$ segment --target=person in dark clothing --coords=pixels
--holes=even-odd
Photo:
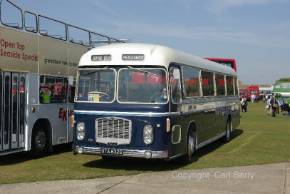
[[[270,99],[270,103],[272,110],[272,117],[275,117],[277,112],[277,110],[279,106],[278,107],[278,102],[275,97],[276,96],[272,96],[271,101]]]
[[[246,97],[242,97],[241,102],[241,106],[242,112],[247,112],[247,98]]]

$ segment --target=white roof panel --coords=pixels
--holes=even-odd
[[[134,65],[138,66],[150,65],[156,65],[163,66],[168,69],[169,64],[173,62],[184,64],[216,72],[219,72],[227,74],[236,75],[236,72],[232,68],[195,56],[163,46],[150,44],[124,43],[115,43],[113,44],[107,45],[94,48],[89,51],[82,56],[80,60],[79,67],[86,66],[95,66],[104,65],[108,66],[113,65]],[[122,60],[122,54],[144,54],[144,60],[140,61],[126,61]],[[91,59],[92,55],[111,55],[111,61],[92,61]]]

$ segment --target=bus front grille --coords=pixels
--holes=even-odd
[[[110,117],[103,117],[105,118],[100,118],[96,120],[96,141],[97,143],[101,143],[110,144],[110,143],[119,145],[124,144],[130,144],[131,138],[132,123],[131,120],[123,119],[124,118]]]

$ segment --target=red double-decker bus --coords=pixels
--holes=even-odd
[[[235,70],[237,73],[237,66],[236,61],[235,59],[225,58],[205,58],[207,59],[211,61],[212,61],[228,66]]]
[[[247,88],[239,89],[240,98],[241,97],[246,97],[248,101],[249,100],[250,101],[251,100],[251,96],[254,95],[256,96],[256,100],[258,100],[262,97],[260,97],[259,86],[257,85],[250,85],[246,87]]]

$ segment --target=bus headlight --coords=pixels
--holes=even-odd
[[[79,140],[83,140],[85,136],[85,126],[84,122],[81,122],[77,123],[77,139]]]
[[[145,125],[143,131],[143,139],[145,144],[148,145],[152,143],[153,141],[153,127],[150,125]]]

